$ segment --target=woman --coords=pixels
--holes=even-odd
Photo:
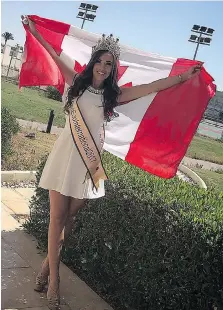
[[[30,31],[48,52],[56,63],[64,77],[69,87],[65,104],[66,120],[65,128],[54,146],[43,171],[39,186],[49,190],[50,202],[50,220],[48,236],[48,255],[42,264],[41,269],[36,279],[36,290],[41,292],[48,283],[47,297],[50,309],[59,309],[60,300],[59,293],[59,275],[60,251],[64,241],[71,231],[73,219],[77,213],[84,205],[86,199],[98,198],[104,196],[104,182],[106,175],[102,167],[99,154],[103,144],[103,136],[101,132],[104,121],[110,121],[116,115],[113,109],[119,104],[133,100],[168,88],[192,78],[200,72],[201,65],[197,65],[180,75],[169,77],[147,84],[120,89],[117,84],[117,63],[120,52],[118,42],[111,36],[107,38],[103,37],[93,49],[92,56],[86,68],[82,73],[78,74],[66,66],[54,49],[49,45],[37,31],[33,22],[26,17],[22,17],[24,23],[28,24]]]

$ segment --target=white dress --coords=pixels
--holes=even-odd
[[[69,123],[69,118],[66,114],[66,123],[63,131],[55,143],[46,163],[39,183],[39,187],[50,190],[54,190],[64,195],[80,199],[92,199],[101,197],[105,195],[104,186],[104,181],[100,179],[100,185],[97,191],[93,190],[92,181],[86,178],[87,169],[86,168],[73,141]],[[104,117],[102,103],[102,94],[96,94],[92,88],[88,88],[79,99],[78,102],[79,107],[91,133],[98,148],[100,148],[100,131],[104,121]]]

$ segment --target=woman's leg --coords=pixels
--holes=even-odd
[[[62,231],[59,246],[54,248],[56,249],[54,250],[58,251],[58,255],[60,256],[60,252],[63,244],[63,238],[65,242],[68,241],[68,238],[72,230],[73,225],[74,223],[75,217],[78,212],[85,204],[86,199],[76,199],[71,197],[67,197],[55,192],[57,197],[57,195],[61,195],[63,200],[64,197],[64,201],[61,205],[65,204],[64,210],[63,208],[62,211],[62,215],[60,219],[60,221],[63,217],[67,219],[66,220],[65,225]],[[36,279],[36,286],[35,290],[40,292],[43,291],[48,279],[49,273],[49,255],[47,255],[42,264],[41,269]],[[50,236],[49,238],[49,246],[50,248],[52,243],[50,240]],[[54,204],[52,205],[51,210],[53,209]],[[50,234],[50,226],[49,228],[49,236]],[[51,211],[51,213],[56,213],[52,211]],[[60,210],[60,206],[59,208],[58,212]],[[67,203],[68,205],[68,210],[67,207]],[[52,279],[51,282],[52,284]]]
[[[60,257],[60,253],[64,238],[64,228],[68,214],[69,206],[69,198],[55,191],[50,191],[50,220],[48,236],[48,254],[50,274],[50,289],[57,292],[59,287],[59,271]]]
[[[65,226],[64,232],[64,236],[65,244],[68,240],[68,238],[72,230],[75,219],[75,217],[80,209],[84,207],[85,205],[86,199],[78,199],[70,197],[69,207],[68,214]]]

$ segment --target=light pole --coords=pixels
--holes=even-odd
[[[212,39],[209,37],[213,35],[214,29],[203,26],[198,25],[194,25],[191,31],[199,34],[199,36],[195,35],[191,35],[189,40],[187,41],[197,44],[193,59],[194,60],[195,60],[197,55],[198,49],[200,44],[204,45],[208,45],[209,46]]]
[[[96,13],[98,6],[86,3],[81,3],[79,9],[80,10],[77,16],[77,18],[79,18],[83,20],[81,28],[82,30],[85,22],[85,21],[89,21],[93,22],[96,16],[97,15],[87,13],[89,12]]]

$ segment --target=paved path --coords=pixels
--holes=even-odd
[[[18,220],[22,221],[25,217],[29,216],[29,211],[28,204],[29,200],[34,193],[34,189],[26,188],[2,188],[1,207],[1,221],[2,229],[1,242],[2,264],[1,309],[5,310],[8,309],[14,310],[18,309],[29,310],[48,310],[46,296],[44,293],[39,294],[33,290],[35,277],[43,258],[42,254],[36,248],[37,242],[35,238],[24,232]],[[61,289],[62,303],[61,310],[112,310],[112,308],[94,292],[67,267],[61,263]]]
[[[187,157],[184,157],[182,161],[183,164],[189,167],[194,167],[198,166],[199,169],[199,166],[204,169],[209,170],[214,170],[212,171],[219,170],[223,170],[223,165],[217,164],[210,162],[202,160],[195,159]]]
[[[29,128],[31,130],[47,131],[46,130],[47,126],[46,124],[30,121],[19,119],[17,119],[17,120],[22,127]],[[62,132],[63,128],[60,128],[56,126],[52,126],[51,131],[52,135],[53,134],[59,135]]]
[[[202,135],[212,138],[217,139],[223,139],[223,128],[222,124],[220,124],[221,126],[220,127],[216,127],[214,122],[208,121],[204,121],[199,124],[199,126],[197,132]],[[18,119],[17,119],[21,126],[25,127],[29,127],[32,129],[37,129],[41,131],[43,130],[45,131],[47,127],[47,125],[46,124],[29,121]],[[52,126],[52,133],[55,134],[60,134],[62,130],[62,128],[58,128],[57,126]]]

